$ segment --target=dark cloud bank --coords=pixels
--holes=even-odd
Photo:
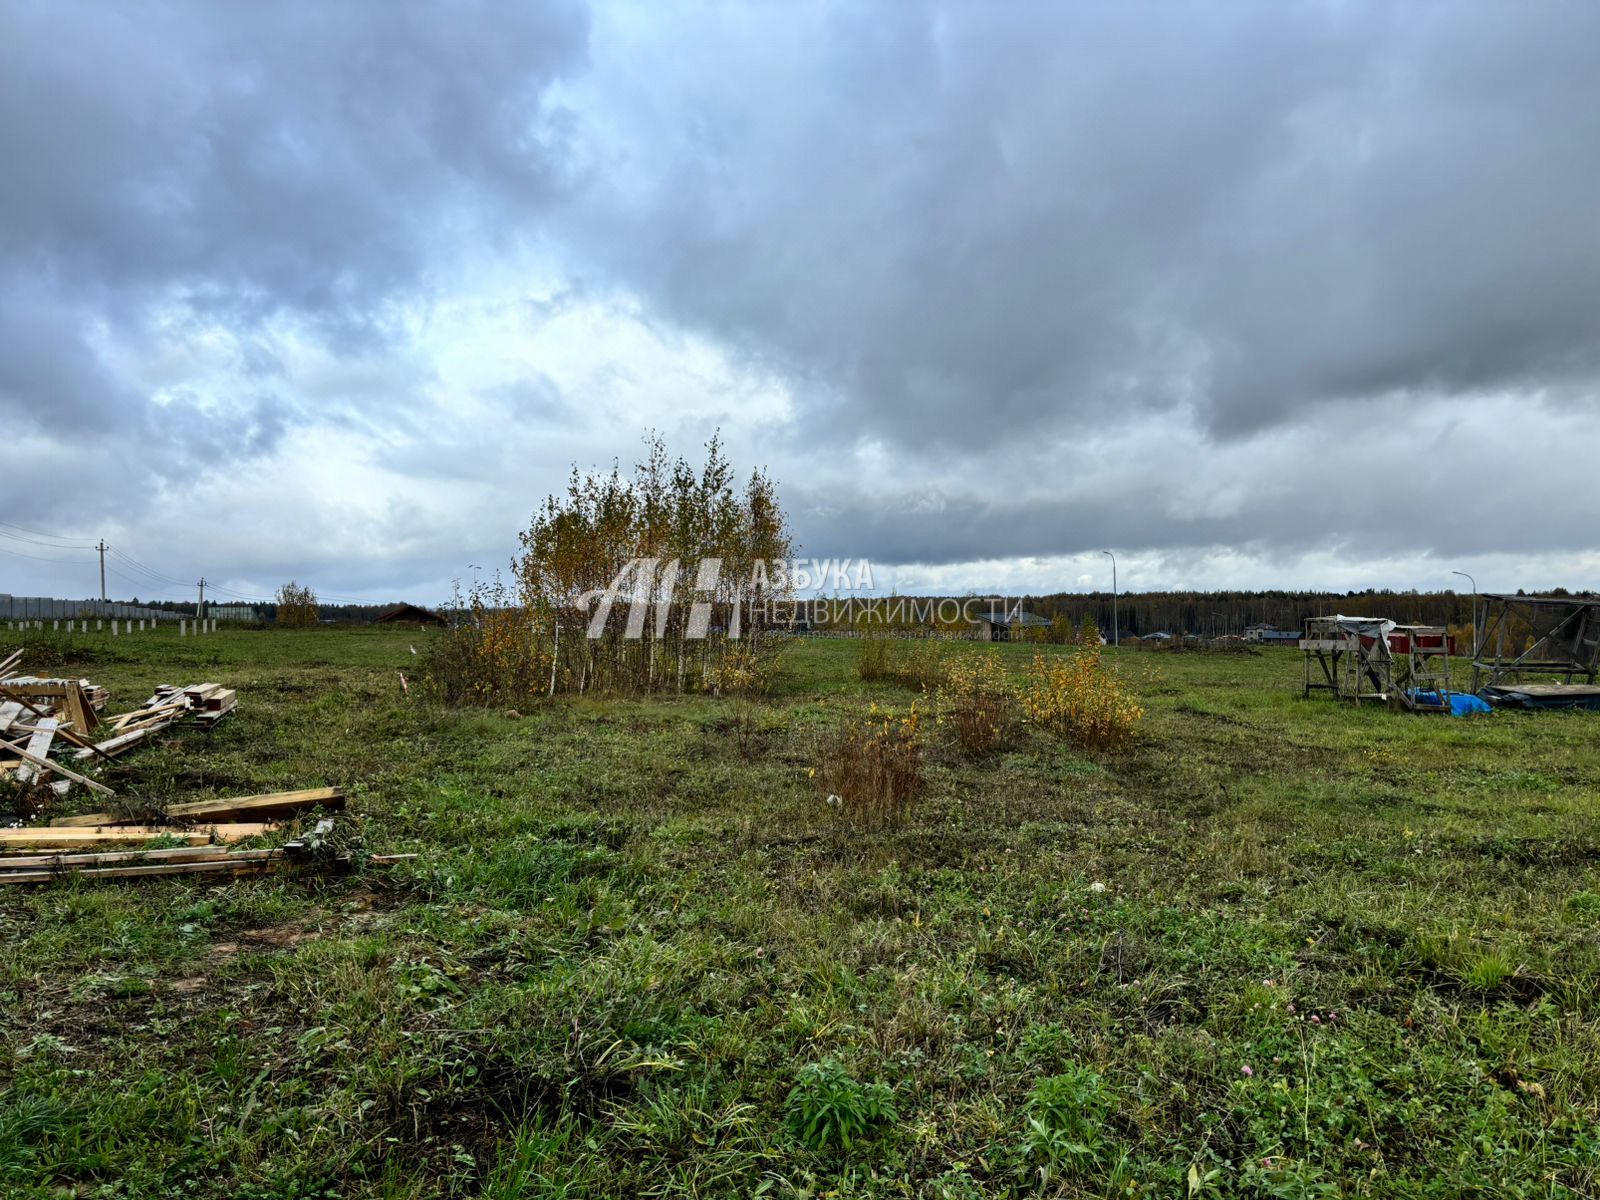
[[[309,395],[286,384],[276,329],[335,354],[404,358],[413,350],[396,308],[425,305],[483,265],[534,256],[596,289],[638,297],[649,320],[699,334],[792,390],[795,416],[772,453],[780,469],[871,440],[901,468],[885,480],[793,492],[802,538],[815,550],[927,563],[1080,551],[1107,539],[1153,552],[1246,543],[1285,561],[1315,545],[1363,543],[1378,554],[1572,554],[1596,549],[1594,522],[1577,511],[1537,519],[1548,482],[1589,473],[1600,363],[1600,8],[1588,4],[862,5],[588,11],[577,5],[7,6],[0,32],[0,417],[36,451],[6,475],[5,506],[21,524],[70,520],[43,480],[64,460],[93,465],[105,507],[136,512],[166,483],[216,464],[268,458],[294,429],[357,422],[382,405],[425,424],[426,397],[355,390]],[[150,364],[220,328],[233,355],[225,388]],[[593,402],[534,376],[495,395],[557,421]],[[1184,514],[1185,496],[1239,483],[1241,445],[1266,465],[1227,514]],[[1105,445],[1125,485],[1050,476],[1087,443]],[[1320,442],[1335,456],[1286,493],[1279,462]],[[362,567],[363,579],[430,579],[440,560]],[[638,430],[594,439],[593,459],[633,455]],[[897,500],[913,484],[944,497],[934,508]],[[506,504],[512,525],[553,479]]]

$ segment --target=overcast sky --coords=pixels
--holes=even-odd
[[[9,444],[1,480],[0,593],[97,594],[96,538],[113,544],[111,594],[188,597],[203,572],[218,595],[266,596],[292,576],[331,596],[439,601],[453,579],[504,565],[533,507],[578,464],[632,463],[650,427],[690,455],[719,426],[738,464],[772,469],[806,555],[872,559],[880,589],[1045,591],[1107,587],[1110,546],[1124,587],[1448,587],[1461,567],[1486,588],[1600,586],[1600,514],[1588,486],[1600,457],[1600,6],[1592,3],[890,4],[104,4],[17,0],[0,7],[0,411]]]

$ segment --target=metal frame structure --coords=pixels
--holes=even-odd
[[[1321,689],[1356,704],[1371,699],[1411,711],[1448,711],[1450,641],[1448,630],[1441,626],[1399,625],[1373,618],[1308,617],[1299,645],[1304,653],[1304,696]],[[1321,681],[1317,679],[1314,665],[1320,669]],[[1420,698],[1432,694],[1434,701]]]
[[[1556,677],[1569,684],[1577,680],[1592,686],[1600,675],[1600,597],[1562,597],[1483,594],[1480,598],[1483,612],[1474,611],[1473,691],[1509,680],[1519,681],[1525,675]]]

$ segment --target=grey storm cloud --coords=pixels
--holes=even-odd
[[[1222,436],[1292,419],[1307,407],[1366,397],[1513,387],[1544,391],[1587,382],[1600,362],[1600,116],[1591,51],[1600,41],[1600,7],[1581,5],[1451,5],[952,5],[838,9],[803,36],[731,54],[712,31],[704,43],[720,67],[682,85],[645,179],[608,220],[628,223],[628,236],[602,239],[616,273],[670,311],[773,358],[814,386],[818,431],[865,428],[898,439],[967,445],[1192,404]]]
[[[200,4],[115,5],[10,5],[0,17],[0,158],[7,166],[0,207],[0,402],[14,418],[100,415],[121,426],[141,399],[104,375],[85,332],[98,328],[141,345],[160,337],[156,319],[174,310],[224,322],[246,341],[268,319],[285,315],[308,322],[338,347],[362,348],[387,339],[385,303],[418,289],[439,253],[459,250],[461,240],[529,217],[568,186],[561,114],[545,102],[550,83],[583,64],[588,15],[576,5],[213,6]]]
[[[72,438],[133,514],[163,483],[220,464],[266,462],[304,428],[372,438],[371,463],[419,485],[558,487],[527,478],[528,438],[607,461],[636,453],[639,430],[607,427],[604,394],[580,394],[535,363],[467,385],[473,421],[453,423],[414,315],[496,269],[545,278],[521,303],[535,322],[572,304],[617,299],[640,327],[702,337],[729,361],[785,387],[789,415],[747,438],[785,476],[803,542],[906,563],[1079,552],[1106,538],[1153,549],[1252,544],[1284,556],[1372,527],[1385,551],[1591,550],[1593,523],[1561,516],[1533,523],[1538,463],[1519,455],[1522,480],[1396,519],[1394,493],[1441,492],[1499,468],[1509,438],[1591,461],[1600,444],[1572,414],[1593,414],[1600,367],[1600,7],[1588,3],[1002,4],[584,6],[578,0],[518,5],[463,2],[279,5],[17,3],[0,12],[0,417],[37,440]],[[447,516],[431,513],[426,547],[394,537],[417,513],[403,495],[366,540],[395,548],[390,579],[431,578],[454,535]],[[1158,449],[1124,465],[1120,485],[1051,477],[1050,452],[1088,437]],[[809,465],[871,442],[895,468],[870,487],[812,486]],[[1305,431],[1348,442],[1427,408],[1441,428],[1405,425],[1412,444],[1316,461]],[[284,331],[336,364],[311,391],[288,365]],[[5,485],[12,513],[51,513],[30,467]],[[1239,466],[1242,445],[1313,464],[1254,475]],[[1244,481],[1244,502],[1192,513],[1193,496]],[[584,379],[636,381],[643,367],[598,362]],[[1516,426],[1456,420],[1511,402]],[[1173,425],[1173,444],[1114,435]],[[293,557],[276,545],[259,570],[286,569]],[[376,557],[350,570],[365,581],[389,570]],[[535,498],[519,492],[507,505],[514,524]]]

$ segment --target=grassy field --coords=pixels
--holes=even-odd
[[[779,692],[747,721],[722,699],[566,701],[509,712],[454,712],[401,696],[397,670],[414,675],[425,635],[369,629],[34,642],[27,669],[80,672],[110,687],[119,710],[163,682],[219,681],[239,688],[241,709],[210,737],[186,730],[124,760],[106,777],[114,786],[174,800],[339,783],[353,794],[347,819],[370,850],[420,855],[385,874],[54,885],[0,892],[0,1193],[8,1197],[863,1196],[1592,1196],[1600,1191],[1600,715],[1551,713],[1455,721],[1300,700],[1297,654],[1115,657],[1149,712],[1131,749],[1094,757],[1037,734],[986,760],[965,759],[929,728],[930,793],[908,828],[869,835],[836,826],[808,780],[823,735],[874,702],[903,709],[911,693],[858,681],[853,643],[810,641],[789,650]],[[856,1114],[863,1129],[850,1145],[813,1149],[805,1124]]]

